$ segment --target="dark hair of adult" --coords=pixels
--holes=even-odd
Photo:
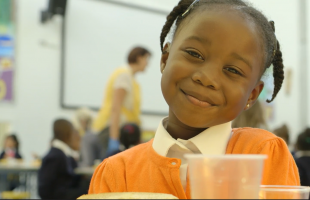
[[[298,137],[296,145],[297,149],[301,151],[310,151],[310,128],[308,128],[304,130]]]
[[[146,55],[146,54],[151,55],[150,51],[149,51],[146,49],[142,47],[136,47],[132,49],[128,55],[128,56],[127,60],[129,64],[133,64],[137,63],[138,57],[142,57]]]
[[[186,23],[182,23],[187,19],[191,19],[193,15],[205,10],[214,8],[223,10],[228,9],[233,10],[241,14],[245,18],[252,20],[256,26],[260,34],[265,53],[264,56],[264,66],[262,66],[262,70],[261,77],[266,70],[266,69],[273,65],[274,91],[271,100],[267,100],[267,102],[272,102],[281,88],[284,78],[282,54],[279,43],[276,38],[275,33],[275,27],[273,21],[268,21],[266,17],[259,11],[248,4],[241,0],[201,0],[195,3],[191,9],[184,15],[194,0],[180,0],[178,3],[167,17],[167,21],[163,27],[160,37],[160,43],[163,54],[167,52],[164,51],[164,44],[166,37],[175,21],[176,21],[176,29],[171,31],[174,31],[174,35],[178,34],[178,30]]]

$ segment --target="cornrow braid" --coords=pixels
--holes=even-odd
[[[280,49],[280,45],[278,41],[276,41],[274,51],[272,60],[273,68],[274,85],[274,89],[273,93],[272,98],[271,100],[267,100],[268,103],[272,102],[277,95],[280,90],[281,89],[284,78],[284,73],[283,68],[284,68],[282,56],[282,53]],[[274,32],[275,32],[275,26],[273,21],[270,21],[270,24]]]
[[[174,31],[174,35],[178,29],[180,25],[184,20],[186,18],[196,12],[199,8],[203,8],[208,6],[217,5],[222,5],[227,6],[231,9],[235,9],[239,13],[251,18],[256,25],[264,46],[264,61],[265,61],[264,65],[263,72],[273,64],[274,89],[273,94],[271,100],[267,100],[268,103],[272,102],[275,98],[281,88],[284,78],[282,52],[281,52],[279,43],[276,38],[275,33],[275,26],[273,21],[269,22],[265,16],[259,11],[246,3],[242,0],[201,0],[198,2],[199,6],[191,8],[189,13],[182,17],[182,15],[189,7],[195,0],[180,0],[177,6],[175,6],[171,12],[167,17],[167,21],[163,27],[160,37],[160,43],[162,52],[164,55],[163,48],[165,40],[170,30],[176,20],[176,27]],[[261,72],[261,77],[263,74]]]
[[[273,67],[274,87],[273,95],[271,100],[267,100],[268,103],[272,102],[277,95],[280,90],[281,89],[284,78],[284,73],[283,68],[284,68],[282,56],[282,53],[280,49],[280,45],[278,41],[277,42],[277,47],[275,50],[275,52],[274,57],[272,61]]]
[[[166,17],[167,20],[165,24],[162,29],[161,35],[160,36],[160,40],[161,50],[164,54],[163,49],[165,39],[171,28],[174,22],[178,17],[180,14],[185,12],[188,7],[193,1],[194,0],[188,1],[181,1],[183,0],[179,1],[178,5],[174,7],[170,14]]]

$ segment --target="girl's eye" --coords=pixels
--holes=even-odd
[[[204,60],[204,58],[199,54],[193,51],[187,50],[186,52],[190,55],[194,57],[199,59]]]
[[[227,71],[238,75],[242,75],[239,71],[234,68],[228,67],[226,67],[225,70],[227,70]]]

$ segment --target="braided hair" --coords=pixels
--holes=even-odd
[[[264,67],[261,76],[266,70],[266,69],[273,65],[274,89],[272,97],[270,100],[267,100],[268,103],[272,102],[277,95],[281,88],[284,78],[283,64],[282,53],[280,49],[280,45],[275,35],[275,28],[273,20],[269,22],[265,16],[259,11],[248,4],[241,0],[201,0],[193,5],[194,0],[180,0],[178,4],[173,9],[167,17],[160,36],[160,43],[162,52],[164,55],[164,43],[167,36],[170,31],[174,31],[174,34],[176,34],[180,26],[184,20],[196,13],[198,9],[214,6],[227,6],[230,8],[234,9],[241,14],[246,16],[250,18],[256,25],[261,36],[264,46]],[[175,30],[171,30],[174,23],[176,27]]]

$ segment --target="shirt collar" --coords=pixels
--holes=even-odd
[[[310,151],[297,151],[294,156],[295,156],[296,160],[297,159],[301,157],[310,157]]]
[[[70,147],[65,143],[63,141],[56,139],[54,139],[52,143],[52,147],[56,148],[60,150],[67,156],[72,156],[72,151]]]
[[[205,130],[196,136],[188,140],[184,140],[180,139],[176,140],[167,132],[162,123],[169,118],[164,118],[160,123],[156,132],[155,137],[153,143],[153,147],[156,152],[160,155],[166,157],[169,150],[174,144],[179,144],[180,143],[185,144],[189,144],[193,145],[203,154],[208,154],[215,155],[224,154],[226,150],[227,144],[231,136],[232,131],[231,126],[231,122],[229,122],[211,127]],[[188,147],[191,145],[184,145]]]

